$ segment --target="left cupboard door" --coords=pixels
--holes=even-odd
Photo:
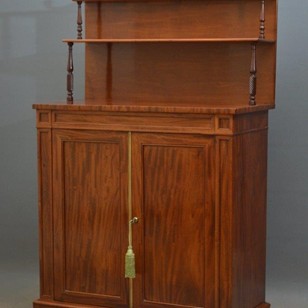
[[[127,134],[120,132],[84,131],[72,130],[53,130],[53,211],[54,233],[54,283],[55,299],[59,301],[107,307],[128,307],[128,287],[124,275],[125,263],[124,259],[127,246],[127,156]]]

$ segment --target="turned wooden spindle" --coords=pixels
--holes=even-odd
[[[68,44],[68,54],[67,73],[67,102],[68,104],[72,104],[73,102],[73,94],[74,78],[73,73],[74,69],[73,60],[73,44],[74,43],[70,42]]]
[[[260,31],[259,38],[261,39],[265,39],[265,0],[263,0],[261,1],[261,5],[260,22]]]
[[[96,22],[97,26],[97,36],[98,38],[102,38],[102,15],[101,2],[97,2],[97,24]]]
[[[107,45],[107,61],[106,80],[106,98],[107,102],[111,102],[112,98],[112,45],[113,44],[109,43]]]
[[[83,22],[82,17],[82,1],[77,1],[78,8],[77,21],[77,39],[82,39],[82,33],[83,29],[82,26]]]
[[[256,75],[257,71],[256,58],[256,44],[252,44],[252,56],[251,60],[250,77],[249,83],[250,99],[249,104],[252,105],[256,105],[256,83],[257,79]]]

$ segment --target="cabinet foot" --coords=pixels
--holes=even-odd
[[[255,308],[270,308],[271,305],[267,303],[263,303],[259,305]]]

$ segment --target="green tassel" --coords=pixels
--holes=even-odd
[[[134,278],[136,277],[135,266],[135,255],[131,246],[129,246],[127,252],[126,251],[125,262],[125,278]]]

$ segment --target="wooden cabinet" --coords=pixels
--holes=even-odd
[[[265,300],[266,216],[268,110],[275,108],[276,16],[276,0],[190,1],[166,0],[162,1],[86,0],[77,2],[77,39],[64,39],[68,45],[67,88],[67,102],[33,105],[37,113],[39,177],[40,262],[41,281],[40,298],[34,302],[34,308],[99,308],[270,308]],[[85,43],[86,57],[85,100],[75,101],[73,95],[73,44]],[[82,5],[84,1],[86,22],[84,29]]]
[[[265,251],[267,134],[268,116],[267,111],[258,111],[252,114],[226,115],[198,115],[195,129],[201,133],[162,132],[165,128],[163,120],[155,129],[151,121],[141,124],[131,133],[135,115],[126,112],[122,115],[84,111],[81,116],[78,106],[76,110],[48,110],[49,104],[37,110],[39,145],[41,249],[41,299],[34,303],[34,307],[129,307],[132,299],[132,307],[211,307],[215,308],[248,307],[270,307],[265,302]],[[128,243],[129,195],[131,195],[131,215],[140,219],[132,228],[132,238],[136,261],[136,279],[125,279],[124,257]],[[192,115],[183,114],[177,120],[180,126],[173,126],[174,130],[181,130],[186,122]],[[166,122],[174,121],[175,114],[165,115]],[[210,122],[207,133],[203,132],[206,120]],[[120,131],[116,131],[122,118]],[[114,115],[114,121],[106,121]],[[224,128],[216,128],[217,123]],[[221,130],[222,134],[212,133]]]

